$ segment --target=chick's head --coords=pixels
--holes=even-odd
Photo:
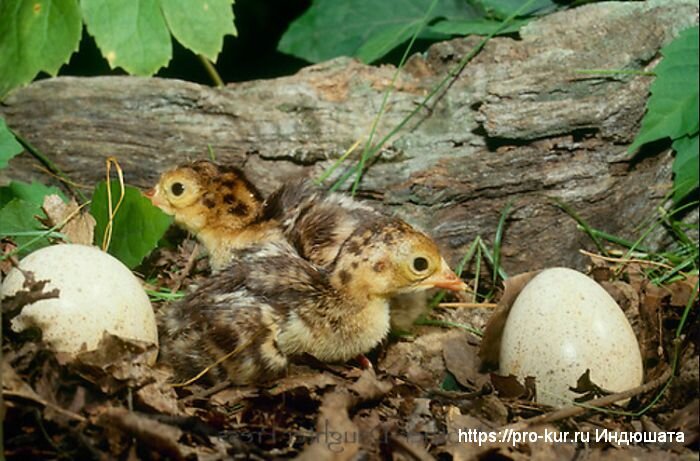
[[[156,186],[145,194],[150,197],[153,204],[174,217],[176,223],[193,233],[197,234],[207,227],[214,227],[231,230],[242,229],[259,217],[262,210],[262,197],[258,190],[248,180],[242,171],[234,167],[220,166],[208,161],[202,160],[177,167],[162,174]]]
[[[433,288],[441,288],[456,291],[463,291],[466,287],[463,281],[450,269],[433,240],[399,219],[386,219],[371,223],[360,228],[348,238],[339,252],[333,272],[333,282],[338,287],[347,289],[351,294],[364,293],[369,296],[389,297],[399,294],[427,290]]]

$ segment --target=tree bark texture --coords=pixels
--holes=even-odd
[[[659,49],[684,29],[698,22],[698,4],[690,0],[591,4],[545,17],[527,25],[517,37],[494,37],[438,97],[422,107],[423,98],[480,40],[473,37],[434,44],[425,54],[413,56],[401,72],[376,131],[378,140],[418,107],[418,113],[384,147],[379,158],[370,165],[359,186],[358,196],[429,231],[441,245],[454,264],[478,234],[491,241],[502,209],[512,201],[503,247],[503,265],[510,274],[556,265],[582,268],[585,262],[576,250],[590,244],[570,217],[552,205],[551,196],[566,202],[594,227],[632,239],[640,233],[635,227],[652,214],[672,185],[670,151],[631,159],[625,150],[638,130],[652,78],[637,74],[592,74],[578,72],[584,69],[651,70],[659,60]],[[264,192],[271,192],[283,179],[303,174],[317,177],[358,140],[365,141],[396,69],[391,66],[367,66],[347,57],[304,68],[297,75],[212,88],[175,80],[130,77],[60,78],[38,81],[9,95],[0,107],[0,113],[11,126],[76,181],[90,185],[103,178],[105,157],[118,157],[128,183],[150,188],[161,171],[190,159],[207,158],[210,146],[218,161],[241,165]],[[16,157],[3,173],[6,178],[47,180],[28,155]],[[348,161],[336,171],[336,177],[354,162]]]

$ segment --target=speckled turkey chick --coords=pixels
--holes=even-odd
[[[207,280],[198,290],[181,301],[163,309],[161,316],[161,359],[172,365],[180,379],[189,378],[218,361],[223,360],[207,374],[214,381],[226,378],[237,384],[256,384],[283,374],[290,358],[307,353],[324,362],[341,362],[367,352],[384,339],[389,329],[389,300],[394,296],[437,288],[461,291],[466,286],[449,268],[432,240],[399,219],[383,218],[358,226],[342,244],[334,261],[326,268],[314,264],[301,257],[287,241],[261,243],[235,252],[230,267]]]

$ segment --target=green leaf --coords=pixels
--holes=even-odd
[[[458,382],[453,374],[448,371],[445,376],[440,386],[441,389],[445,391],[462,391],[463,389]]]
[[[41,70],[55,76],[61,65],[68,61],[72,53],[78,49],[82,28],[80,13],[76,0],[1,0],[0,5],[0,56],[0,97],[4,96],[11,88],[30,82]]]
[[[21,256],[49,244],[48,238],[43,238],[37,239],[33,236],[21,235],[16,235],[16,233],[23,233],[34,231],[45,230],[44,226],[38,221],[37,216],[44,216],[44,215],[39,205],[17,198],[16,198],[0,209],[0,237],[11,237],[14,242],[19,246],[25,245],[34,240],[35,241],[22,250],[19,254]]]
[[[169,62],[172,54],[171,37],[161,10],[159,0],[81,0],[81,6],[88,31],[95,39],[98,46],[112,68],[121,67],[131,74],[149,76]]]
[[[23,147],[17,141],[12,133],[7,126],[3,118],[0,117],[0,169],[5,168],[7,165],[9,160],[23,151]]]
[[[506,25],[501,29],[502,25],[502,21],[498,21],[485,19],[478,19],[476,20],[468,20],[464,21],[456,20],[441,20],[434,24],[429,26],[430,30],[448,35],[457,35],[461,36],[470,35],[488,35],[496,31],[500,34],[505,34],[517,32],[529,20],[515,20]]]
[[[673,143],[673,147],[676,152],[676,155],[673,166],[673,171],[675,175],[674,182],[674,190],[673,201],[677,203],[694,190],[698,189],[699,185],[700,164],[699,157],[700,146],[698,132],[694,136],[690,137],[687,136],[679,138]]]
[[[205,2],[193,2],[189,0],[160,0],[163,13],[169,28],[173,35],[181,44],[195,53],[204,55],[211,60],[215,61],[223,45],[223,39],[225,35],[236,35],[232,6],[233,0],[209,0]]]
[[[47,186],[38,182],[26,183],[18,181],[12,181],[9,185],[0,187],[0,207],[2,207],[14,199],[20,199],[24,201],[40,207],[43,205],[44,198],[48,195],[55,194],[59,196],[66,203],[65,195],[57,188],[52,186]]]
[[[377,56],[379,52],[388,52],[413,34],[415,25],[421,23],[434,0],[388,0],[384,1],[366,0],[315,0],[307,11],[293,22],[282,37],[278,45],[279,51],[299,57],[311,62],[319,62],[339,56],[359,56],[360,50],[365,59]],[[432,12],[428,22],[441,18],[454,19],[477,19],[479,15],[477,10],[462,0],[439,0]],[[373,38],[381,35],[391,41],[384,47],[377,46],[380,38]],[[426,29],[419,37],[436,34]]]
[[[490,13],[494,15],[499,19],[503,19],[509,16],[523,6],[526,0],[482,0],[477,2]],[[534,0],[531,5],[518,16],[541,15],[552,11],[558,8],[558,5],[554,2],[550,0]]]
[[[172,218],[156,207],[134,187],[126,186],[123,201],[114,218],[111,242],[108,249],[109,253],[116,257],[131,269],[136,266],[156,247],[158,242],[172,222]],[[102,181],[96,187],[94,192],[90,211],[96,221],[95,234],[95,244],[101,246],[109,219],[107,191],[106,182]],[[116,206],[119,196],[120,187],[116,181],[111,181],[112,205]]]
[[[655,69],[656,77],[650,88],[651,95],[647,104],[647,111],[642,121],[640,131],[628,151],[633,152],[646,143],[668,137],[675,139],[688,135],[692,135],[698,131],[698,114],[700,110],[698,92],[699,67],[698,60],[699,49],[698,44],[699,37],[698,26],[684,30],[673,42],[661,49],[662,59]]]

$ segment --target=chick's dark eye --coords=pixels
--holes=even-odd
[[[429,264],[428,263],[427,259],[423,257],[416,257],[413,261],[413,266],[414,270],[418,272],[422,272],[426,270],[427,269]]]
[[[184,192],[185,188],[183,184],[178,182],[175,182],[171,187],[171,191],[174,196],[179,196]]]

